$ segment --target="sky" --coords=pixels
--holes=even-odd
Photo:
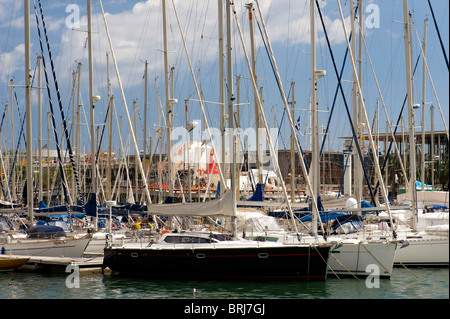
[[[125,108],[126,103],[133,123],[134,101],[137,109],[135,132],[139,148],[143,149],[144,113],[144,78],[145,62],[148,61],[147,104],[147,150],[152,136],[154,149],[158,125],[158,114],[164,104],[164,55],[161,0],[135,1],[116,0],[102,1],[114,51],[109,45],[99,1],[93,0],[92,5],[94,95],[102,97],[95,105],[95,125],[103,130],[108,103],[107,76],[107,56],[108,52],[111,90],[115,103],[113,134],[113,149],[118,153],[121,142],[125,151],[133,154]],[[196,82],[203,97],[208,124],[212,128],[220,128],[219,105],[218,11],[216,0],[167,0],[169,66],[173,69],[173,97],[179,101],[174,107],[174,127],[185,126],[185,103],[187,103],[189,121],[198,120],[204,126],[199,100],[188,61],[190,61]],[[403,35],[403,0],[364,0],[364,39],[362,61],[362,92],[370,124],[376,118],[380,134],[386,132],[386,120],[396,123],[406,93],[404,40]],[[309,102],[311,90],[310,0],[260,0],[261,9],[280,76],[282,88],[290,103],[295,91],[295,121],[299,120],[299,139],[304,149],[310,149],[310,121]],[[80,86],[83,108],[81,128],[82,151],[89,152],[89,97],[86,1],[71,0],[43,1],[42,8],[63,109],[68,125],[72,125],[72,112],[73,72],[77,70],[78,62],[82,63]],[[14,127],[15,141],[19,135],[21,119],[25,113],[23,0],[0,0],[0,116],[4,114],[5,104],[11,100],[10,79],[15,83]],[[434,130],[445,130],[439,109],[440,104],[447,129],[449,110],[449,74],[428,3],[424,0],[408,0],[408,8],[412,18],[412,53],[414,64],[419,55],[424,33],[424,19],[428,19],[426,55],[431,81],[427,74],[425,96],[425,128],[430,129],[430,106],[434,106]],[[280,130],[278,149],[288,149],[290,132],[280,91],[258,26],[255,22],[254,35],[256,51],[258,87],[262,88],[262,98],[268,125]],[[241,104],[241,128],[255,128],[253,90],[237,24],[232,16],[232,40],[234,91]],[[327,124],[337,85],[337,79],[318,14],[315,7],[317,69],[326,71],[326,76],[318,80],[319,125],[321,132]],[[320,1],[319,2],[338,71],[342,67],[347,44],[337,1]],[[37,5],[45,58],[57,126],[62,122],[44,34],[38,0],[31,0],[31,74],[35,72],[37,57],[41,52],[33,3]],[[344,136],[351,136],[350,124],[342,97],[338,94],[324,150],[342,151]],[[449,54],[449,1],[431,0],[447,59]],[[50,109],[46,90],[42,90],[43,112],[38,113],[38,88],[33,90],[33,149],[38,146],[39,115],[43,116],[43,137],[47,139],[47,113]],[[250,1],[235,0],[236,12],[248,55],[250,55],[250,38],[248,12],[244,5]],[[342,77],[342,84],[348,105],[351,109],[352,68],[348,59]],[[422,59],[420,59],[414,78],[414,104],[422,104]],[[2,148],[12,148],[10,115],[3,126],[8,125],[8,140],[2,127]],[[350,1],[340,1],[348,34],[350,31]],[[123,101],[112,58],[114,52],[126,102]],[[416,115],[416,130],[422,125],[422,113],[420,108]],[[255,5],[256,19],[262,29],[262,20]],[[56,149],[53,134],[48,142],[52,149]],[[183,45],[181,34],[185,37],[188,55]],[[107,148],[107,139],[102,142],[102,150]],[[240,76],[239,97],[236,85]],[[180,20],[181,30],[178,24],[175,9]],[[406,109],[403,115],[407,124]],[[37,88],[37,75],[34,84]]]

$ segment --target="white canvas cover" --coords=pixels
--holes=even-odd
[[[185,203],[165,204],[158,204],[150,205],[147,213],[159,215],[180,216],[218,216],[216,215],[225,216],[235,216],[235,210],[233,207],[232,191],[227,191],[218,199],[208,201],[204,202]]]

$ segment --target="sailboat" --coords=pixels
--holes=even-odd
[[[375,241],[364,239],[359,239],[349,238],[343,235],[330,237],[320,238],[320,241],[324,243],[339,243],[339,246],[331,251],[328,263],[329,269],[329,275],[334,274],[340,276],[368,276],[367,267],[369,265],[375,265],[379,267],[381,277],[387,278],[391,277],[394,258],[400,242],[383,239]],[[309,234],[295,234],[287,232],[281,233],[266,231],[262,232],[258,235],[254,235],[257,240],[272,240],[290,242],[300,237],[302,242],[312,242],[317,240],[317,225],[326,220],[324,215],[331,214],[326,212],[320,214],[320,220],[314,218],[315,214],[319,215],[322,209],[316,208],[316,212],[312,212],[309,222],[311,222],[312,236]],[[315,62],[314,5],[315,1],[311,0],[310,5],[311,18],[312,70],[311,82],[312,102],[312,106],[317,110],[316,82],[318,77],[323,76],[324,72],[316,69]],[[292,132],[295,132],[292,118],[287,107],[287,101],[283,91],[281,82],[268,38],[267,32],[265,32],[269,49],[280,89],[284,101],[286,114],[288,117]],[[313,160],[311,170],[315,170],[310,176],[319,176],[320,172],[317,171],[319,158],[318,153],[319,149],[318,144],[313,150],[313,156],[317,155]],[[312,197],[319,195],[320,187],[318,178],[314,178],[310,192]],[[304,165],[302,166],[305,178],[309,184],[309,177]],[[266,30],[263,17],[260,11],[261,20],[264,32]],[[313,132],[312,136],[316,137],[314,142],[318,143],[318,132]],[[294,139],[297,144],[297,150],[301,149],[298,140]],[[256,3],[259,10],[259,4],[257,0]],[[300,160],[301,164],[305,164],[303,160]],[[299,212],[293,215],[300,216]],[[293,217],[286,216],[288,220]],[[336,217],[343,214],[335,214]],[[325,232],[321,234],[325,237]],[[318,125],[314,126],[318,129]]]
[[[122,273],[142,274],[159,277],[204,278],[228,279],[233,278],[260,278],[283,279],[312,280],[325,280],[327,273],[327,261],[332,244],[290,244],[252,241],[237,237],[235,224],[236,218],[236,194],[234,190],[235,176],[231,173],[231,189],[224,193],[218,199],[200,203],[187,203],[152,205],[148,207],[149,213],[171,216],[225,216],[231,218],[231,234],[226,233],[185,231],[181,232],[164,232],[158,241],[147,243],[110,244],[105,249],[103,266]],[[229,82],[228,89],[229,102],[231,111],[233,110],[232,89],[233,85]],[[230,31],[231,8],[228,4],[226,8],[228,25]],[[228,62],[231,57],[231,40],[228,35]],[[163,16],[164,25],[166,1],[162,0]],[[235,126],[230,115],[230,127]],[[231,63],[227,63],[230,72]],[[228,82],[233,79],[228,75]]]
[[[105,248],[103,266],[122,273],[143,274],[153,276],[175,278],[214,278],[218,279],[259,278],[308,280],[325,280],[327,273],[327,261],[332,244],[291,244],[253,241],[235,237],[231,234],[216,232],[179,231],[181,232],[164,232],[161,238],[156,242],[144,243],[132,243],[113,245]],[[232,191],[227,191],[221,198],[201,203],[187,203],[152,205],[150,211],[159,214],[173,216],[222,216],[235,217],[235,205]]]
[[[33,187],[32,164],[33,162],[31,157],[32,153],[31,106],[31,86],[30,67],[30,5],[29,1],[25,1],[24,6],[25,40],[25,65],[26,99],[27,155],[27,184],[26,188],[27,194],[27,209],[29,226],[26,232],[21,231],[11,220],[8,216],[2,216],[2,222],[0,226],[0,254],[35,256],[76,257],[82,257],[83,252],[91,239],[89,235],[85,234],[79,236],[67,237],[64,231],[58,227],[50,228],[57,233],[52,232],[48,233],[49,227],[42,228],[34,226],[33,205]]]
[[[416,152],[414,132],[414,105],[412,97],[412,93],[413,89],[411,53],[411,28],[410,15],[408,12],[408,1],[403,0],[404,26],[405,52],[406,74],[408,115],[409,129],[409,137],[410,173],[408,192],[406,196],[410,202],[410,207],[404,212],[399,212],[395,215],[396,223],[392,224],[392,217],[389,223],[386,222],[386,217],[381,214],[378,215],[378,219],[379,225],[373,225],[366,229],[366,233],[357,235],[355,237],[369,236],[372,238],[385,238],[387,231],[395,231],[397,239],[405,241],[403,247],[397,251],[394,262],[394,266],[441,266],[448,267],[449,263],[449,241],[448,232],[434,233],[418,226],[418,221],[425,214],[420,214],[417,205],[416,172]],[[397,221],[408,222],[409,225],[402,225]],[[448,213],[447,215],[447,225],[448,223]]]
[[[29,257],[6,256],[1,255],[0,256],[0,271],[10,271],[15,270],[19,268],[28,262],[29,258]]]

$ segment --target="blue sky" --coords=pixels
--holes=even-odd
[[[129,111],[133,115],[133,101],[137,101],[137,144],[142,145],[144,121],[143,101],[144,97],[143,78],[145,60],[149,63],[147,134],[155,137],[158,113],[156,83],[159,91],[160,103],[164,103],[161,0],[138,1],[106,0],[103,3]],[[286,95],[291,98],[291,82],[295,82],[296,119],[300,116],[300,140],[304,148],[308,149],[309,112],[305,111],[308,107],[310,92],[310,63],[309,0],[260,0],[263,13]],[[369,121],[373,120],[379,95],[369,59],[373,65],[390,120],[396,122],[406,91],[403,31],[403,1],[365,0],[364,5],[375,5],[379,10],[379,27],[364,30],[368,53],[363,46],[363,68],[362,87]],[[43,9],[65,115],[71,122],[72,110],[72,74],[79,61],[83,63],[81,92],[87,120],[89,122],[86,33],[68,26],[67,19],[74,11],[66,10],[69,5],[78,5],[81,30],[86,30],[86,1],[62,1],[42,1]],[[217,4],[216,0],[177,0],[175,4],[186,40],[197,83],[201,83],[205,101],[219,102]],[[11,77],[18,86],[24,84],[23,1],[0,0],[0,109],[1,115],[10,96],[9,82]],[[408,4],[412,17],[413,61],[419,56],[423,32],[424,19],[428,17],[427,46],[427,61],[436,92],[448,128],[449,100],[449,76],[427,0],[409,0]],[[179,102],[175,107],[175,126],[184,126],[185,120],[184,100],[189,99],[189,120],[202,120],[197,96],[181,39],[172,1],[168,1],[169,43],[169,65],[175,67],[174,84],[174,96]],[[102,124],[107,106],[106,71],[106,52],[110,52],[98,1],[92,0],[95,95],[102,96],[95,109],[95,124]],[[263,87],[263,98],[267,120],[272,128],[276,117],[278,127],[283,117],[283,103],[257,27],[255,27],[258,86]],[[337,82],[316,9],[317,41],[317,68],[326,70],[327,75],[318,81],[320,126],[326,126]],[[233,74],[242,77],[240,94],[242,127],[246,128],[254,126],[253,93],[239,35],[233,18]],[[336,1],[319,1],[337,64],[340,70],[346,48],[342,26]],[[350,136],[351,133],[342,98],[339,94],[332,122],[327,149],[341,150],[343,145],[342,136]],[[123,116],[122,139],[126,145],[127,129],[124,107],[113,65],[110,58],[111,83],[117,111],[114,121],[114,148],[118,153],[119,142],[118,117]],[[431,0],[447,57],[449,54],[449,1]],[[426,129],[430,128],[430,106],[434,105],[435,131],[444,129],[430,80],[426,80]],[[248,16],[244,6],[248,1],[236,0],[236,9],[248,51],[250,46]],[[32,0],[31,1],[32,73],[40,50]],[[15,106],[14,125],[17,137],[20,124],[19,114],[24,115],[24,89],[16,87],[19,109]],[[220,124],[217,104],[205,103],[209,126],[218,128]],[[414,78],[414,102],[422,102],[422,59]],[[347,102],[351,104],[351,67],[347,60],[343,84]],[[33,140],[38,137],[37,90],[33,91]],[[289,148],[289,128],[284,117],[279,148]],[[381,133],[385,132],[386,118],[380,101],[378,118]],[[82,134],[86,151],[90,148],[87,132],[88,125],[84,124]],[[349,1],[340,1],[349,27]],[[47,93],[43,90],[44,114],[49,110]],[[52,92],[53,105],[58,111],[56,93]],[[416,125],[421,125],[421,114],[417,114]],[[47,69],[51,65],[46,51]],[[44,138],[47,129],[44,119]],[[55,149],[54,142],[50,142],[50,147]],[[5,148],[5,136],[1,145]]]

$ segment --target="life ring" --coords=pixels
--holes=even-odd
[[[113,229],[117,229],[118,228],[116,224],[114,223],[112,223],[112,227]]]
[[[80,221],[78,224],[79,229],[80,228],[83,228],[85,224],[84,223]]]
[[[169,233],[170,233],[170,230],[163,230],[161,233],[161,238],[164,234]]]

